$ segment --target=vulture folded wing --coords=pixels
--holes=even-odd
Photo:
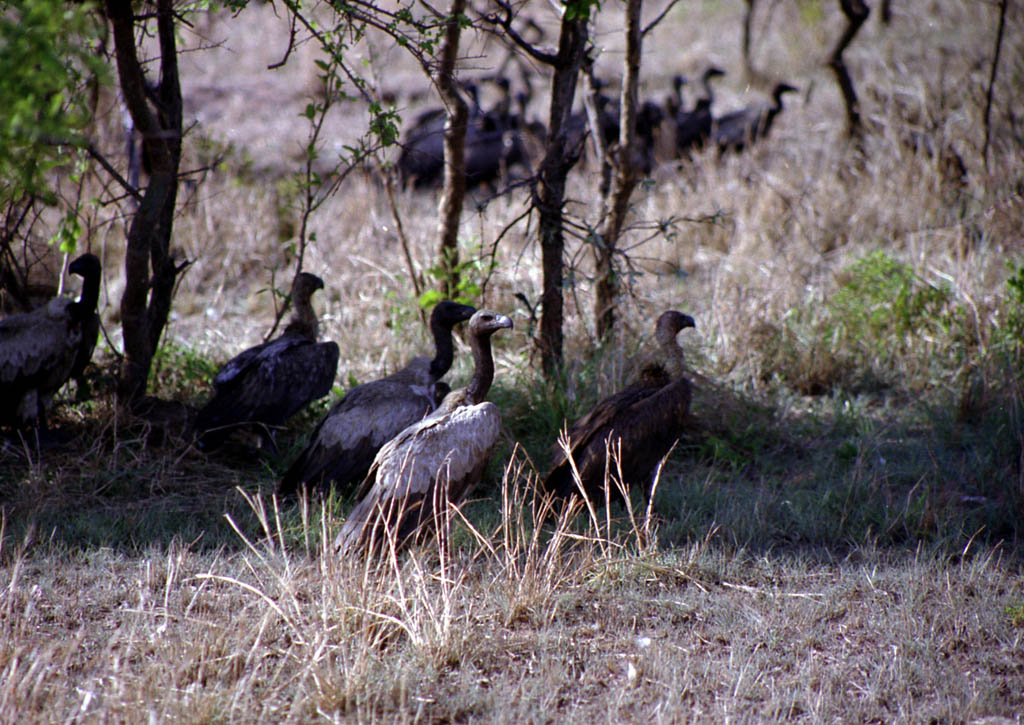
[[[17,425],[30,424],[42,414],[41,406],[48,406],[51,397],[68,379],[81,339],[81,325],[75,322],[71,313],[74,302],[68,298],[59,297],[50,301],[46,306],[29,313],[11,316],[0,321],[0,420]]]
[[[604,450],[605,440],[616,424],[616,418],[623,409],[642,401],[659,390],[660,386],[644,381],[640,381],[604,399],[572,426],[568,431],[571,452],[578,469],[582,470],[586,463],[585,459],[590,448]],[[565,497],[570,495],[575,488],[572,476],[572,469],[566,457],[566,452],[560,443],[556,442],[551,449],[552,467],[545,481],[545,489]]]
[[[54,367],[70,367],[70,362],[64,362],[70,354],[72,360],[81,336],[80,327],[72,323],[70,311],[74,301],[69,298],[59,297],[51,300],[46,306],[29,313],[13,315],[0,321],[0,381],[9,382],[17,378],[42,374],[48,376]]]
[[[211,432],[229,426],[252,422],[278,426],[312,401],[329,393],[336,373],[340,350],[334,342],[316,343],[298,336],[284,336],[241,354],[228,363],[214,380],[214,397],[198,412],[196,424],[198,430]],[[208,443],[217,444],[218,435],[206,438]]]
[[[303,336],[283,335],[274,339],[247,349],[235,356],[221,367],[214,378],[213,385],[215,390],[230,384],[262,361],[275,356],[292,347],[309,343],[309,339]]]
[[[435,402],[425,385],[423,390],[387,378],[358,386],[351,390],[328,413],[313,432],[310,442],[286,473],[278,490],[281,495],[292,495],[302,485],[312,485],[325,488],[333,481],[344,487],[363,478],[381,447],[409,426],[420,420],[433,409]]]
[[[444,415],[425,419],[409,427],[381,449],[363,485],[364,495],[348,517],[335,543],[340,550],[352,551],[381,542],[387,532],[394,537],[399,547],[432,521],[435,513],[449,502],[458,504],[469,493],[482,476],[501,431],[500,413],[494,403],[484,402],[479,404],[457,408]]]

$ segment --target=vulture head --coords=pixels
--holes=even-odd
[[[690,327],[695,328],[695,321],[691,316],[675,310],[669,310],[662,313],[659,317],[656,326],[656,337],[659,343],[666,341],[673,341],[678,333],[685,328]]]
[[[100,275],[101,271],[101,264],[99,258],[95,255],[87,253],[78,257],[70,263],[68,270],[70,273],[75,274],[87,279]]]
[[[777,106],[781,106],[782,96],[786,93],[793,92],[797,92],[799,89],[789,84],[782,82],[784,83],[779,83],[774,87],[772,95]]]
[[[81,297],[74,309],[74,315],[80,321],[95,313],[99,292],[99,287],[102,270],[99,258],[92,254],[87,253],[78,257],[69,264],[68,272],[83,277],[83,285]]]
[[[470,318],[477,310],[473,307],[448,300],[444,300],[436,305],[431,315],[430,326],[435,342],[435,356],[430,363],[430,375],[435,380],[440,379],[449,369],[453,361],[454,353],[452,338],[452,330],[455,325]]]
[[[710,66],[702,73],[702,83],[707,84],[712,78],[719,77],[726,75],[726,72],[715,66]]]
[[[437,325],[451,329],[460,322],[470,319],[476,311],[474,307],[448,300],[444,300],[436,305],[431,315],[431,329]]]
[[[295,276],[291,293],[293,300],[298,304],[307,303],[311,298],[313,293],[324,288],[324,281],[317,275],[307,272],[302,272]]]
[[[285,330],[286,333],[295,333],[300,334],[312,340],[316,340],[319,332],[319,323],[311,303],[312,296],[316,291],[324,288],[324,282],[319,276],[306,272],[300,272],[294,279],[291,292],[291,299],[294,311],[292,318]]]
[[[469,326],[470,335],[475,339],[488,339],[495,332],[500,329],[509,328],[513,328],[513,321],[507,316],[486,309],[475,312],[470,319]]]
[[[695,321],[691,316],[675,310],[667,310],[660,315],[657,321],[655,336],[659,347],[664,353],[673,377],[680,377],[683,373],[683,351],[676,341],[676,337],[680,331],[686,328],[695,328]]]

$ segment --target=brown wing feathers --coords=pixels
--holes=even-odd
[[[568,433],[570,451],[577,468],[582,486],[591,500],[604,501],[605,470],[618,470],[606,460],[609,445],[620,454],[619,465],[627,484],[648,486],[653,469],[676,441],[688,412],[692,393],[690,384],[683,374],[683,353],[675,339],[679,331],[695,324],[690,316],[671,310],[660,315],[656,328],[656,335],[664,360],[662,364],[645,366],[639,381],[602,401],[571,427]],[[564,499],[575,494],[578,488],[564,449],[557,443],[552,453],[552,467],[544,482],[545,491]]]
[[[82,295],[77,302],[65,297],[54,298],[47,304],[28,313],[12,315],[0,320],[0,424],[18,427],[36,425],[45,428],[45,414],[53,396],[75,372],[84,368],[96,342],[98,323],[96,312],[101,271],[99,258],[91,254],[84,254],[69,264],[69,272],[83,277]]]
[[[315,275],[303,272],[296,276],[292,290],[293,315],[284,332],[277,338],[244,351],[224,365],[213,381],[213,398],[196,414],[197,445],[204,450],[210,450],[222,444],[234,429],[240,426],[255,426],[267,445],[274,451],[271,429],[280,425],[312,401],[327,394],[333,385],[339,357],[339,348],[335,342],[317,342],[318,324],[311,302],[312,293],[324,287],[323,281]]]
[[[430,325],[436,347],[433,359],[417,357],[399,371],[385,378],[358,386],[335,404],[314,430],[309,442],[285,473],[277,491],[282,495],[295,495],[299,489],[312,487],[324,491],[334,484],[345,490],[362,480],[381,446],[408,426],[421,419],[437,406],[438,382],[451,366],[454,353],[452,330],[455,325],[469,318],[476,310],[470,306],[444,300],[432,310]]]

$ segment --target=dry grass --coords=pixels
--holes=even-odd
[[[636,532],[613,541],[600,523],[575,533],[566,523],[542,531],[523,518],[525,492],[513,468],[505,477],[502,524],[495,532],[448,556],[430,545],[401,558],[368,563],[339,559],[326,547],[335,521],[314,509],[298,531],[281,522],[288,516],[259,498],[247,497],[261,526],[258,537],[238,532],[240,547],[205,552],[179,542],[131,556],[109,549],[9,552],[0,609],[2,636],[0,712],[4,720],[307,721],[311,720],[540,721],[677,721],[681,719],[974,720],[988,716],[1013,717],[1022,707],[1021,631],[1006,610],[1024,585],[1018,565],[1005,561],[999,548],[965,552],[958,558],[857,548],[839,561],[804,555],[755,555],[723,548],[714,528],[687,546],[662,554],[637,546]]]
[[[820,61],[842,23],[833,3],[766,4],[756,24],[755,66],[802,87],[765,143],[742,157],[704,153],[682,166],[665,161],[635,200],[635,226],[626,238],[633,274],[619,310],[623,334],[601,350],[593,344],[589,249],[578,239],[569,245],[575,285],[567,299],[568,375],[554,384],[542,380],[531,363],[530,321],[513,293],[540,296],[539,254],[533,228],[521,222],[494,248],[499,233],[525,209],[521,192],[465,213],[462,248],[487,305],[516,316],[516,333],[495,341],[498,371],[492,397],[502,410],[509,437],[477,499],[464,505],[448,551],[428,545],[399,558],[361,566],[325,550],[349,502],[277,509],[268,496],[284,464],[234,451],[210,460],[142,420],[121,420],[107,397],[59,409],[70,444],[41,452],[8,440],[0,451],[0,721],[658,721],[1019,721],[1024,705],[1024,547],[1024,431],[1019,348],[1014,352],[1007,263],[1024,263],[1024,150],[1015,103],[1024,73],[1021,10],[1011,6],[993,112],[993,147],[988,170],[981,161],[982,115],[996,13],[987,4],[897,4],[890,28],[870,20],[847,54],[872,130],[859,154],[843,142],[841,101]],[[184,56],[186,108],[200,121],[186,142],[190,167],[224,159],[199,185],[185,189],[174,244],[193,264],[183,278],[153,388],[162,397],[197,404],[217,363],[263,337],[274,316],[269,286],[288,287],[298,218],[292,181],[307,130],[298,115],[315,86],[309,43],[282,72],[264,70],[282,54],[287,25],[263,5],[234,19],[213,15],[196,22],[195,36],[224,46]],[[669,306],[694,314],[699,327],[684,341],[697,385],[693,425],[663,469],[650,538],[619,508],[540,527],[534,516],[531,488],[562,423],[629,379],[636,350],[650,343],[653,316]],[[311,219],[316,236],[305,265],[328,282],[316,301],[326,333],[342,347],[341,388],[387,372],[427,346],[386,194],[372,178],[354,177]],[[707,61],[726,68],[720,110],[762,97],[739,76],[740,2],[678,7],[647,42],[645,94],[662,96],[676,71],[696,76]],[[843,291],[875,279],[856,265],[875,250],[913,275],[908,290],[939,302],[889,325],[908,304],[867,325],[878,304],[842,305]],[[359,49],[408,119],[430,101],[416,69],[396,50],[364,43]],[[123,227],[98,206],[88,244],[106,257],[103,314],[115,344]],[[400,192],[397,203],[419,273],[433,262],[437,201],[429,194]],[[945,175],[939,154],[910,150],[901,139],[922,129],[960,153],[969,173],[963,182]],[[598,208],[593,166],[572,175],[570,212],[593,225]],[[614,78],[621,48],[613,6],[602,11],[600,68]],[[366,120],[360,105],[343,105],[331,119],[331,144],[347,143]],[[282,449],[298,446],[327,401],[282,431]],[[493,46],[476,40],[467,63],[483,75],[501,56]],[[107,98],[102,139],[118,149],[116,105]],[[460,348],[451,378],[456,385],[468,378],[469,355]]]

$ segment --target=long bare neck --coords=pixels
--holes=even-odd
[[[783,109],[783,92],[776,90],[773,94],[774,106],[773,104],[772,111],[775,113],[772,113],[773,116],[778,113]]]
[[[91,315],[96,311],[98,304],[100,284],[100,276],[97,274],[90,274],[84,277],[81,293],[77,305],[80,316],[84,318]]]
[[[490,334],[484,335],[474,335],[471,339],[471,344],[474,361],[474,373],[466,389],[465,395],[467,404],[474,405],[481,403],[485,399],[493,381],[494,373],[494,367],[491,347]]]
[[[293,314],[285,330],[285,334],[300,334],[313,340],[318,339],[319,323],[311,303],[311,294],[306,292],[300,292],[293,297]]]
[[[705,74],[702,78],[702,82],[705,94],[704,98],[708,101],[708,108],[713,102],[714,97],[713,92],[711,85],[711,77]]]
[[[678,331],[668,327],[660,327],[657,331],[657,338],[660,349],[664,357],[666,369],[674,380],[684,375],[684,353],[676,338]]]
[[[435,344],[435,355],[430,365],[430,375],[436,380],[445,375],[452,365],[454,354],[452,328],[439,321],[431,320],[431,327]]]

